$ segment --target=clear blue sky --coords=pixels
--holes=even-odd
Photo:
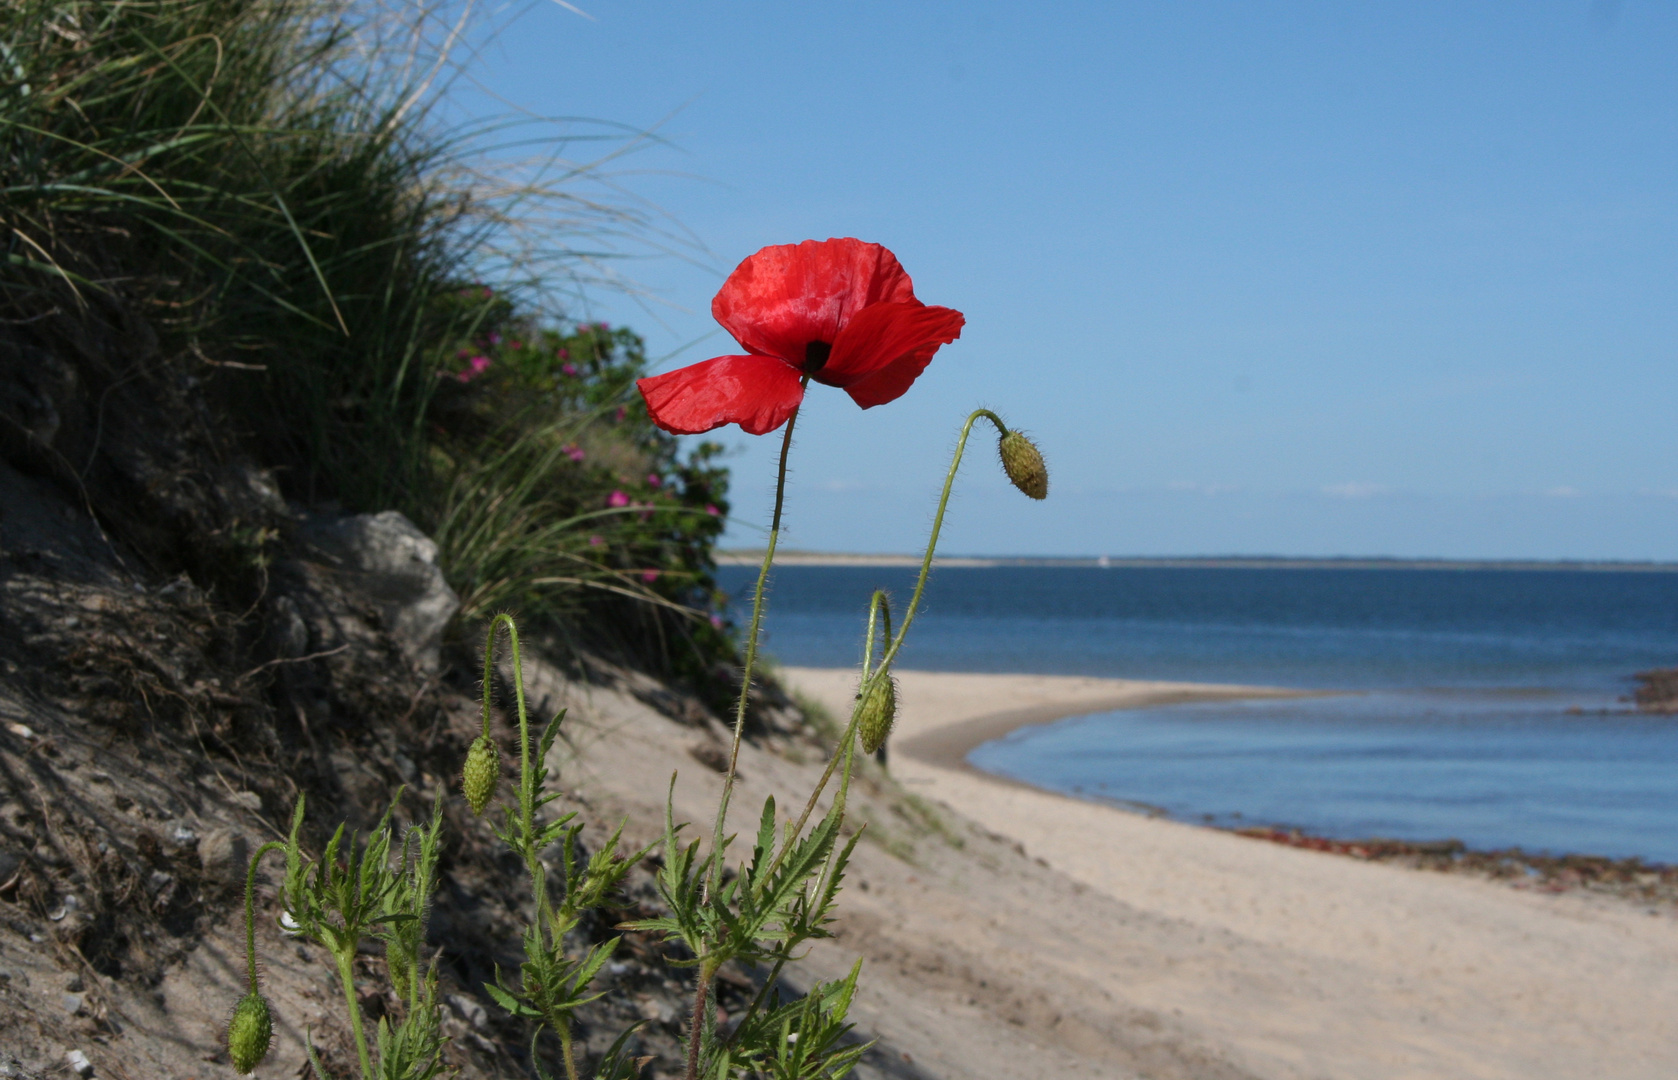
[[[1678,559],[1678,6],[1633,0],[1508,3],[737,3],[577,0],[592,22],[547,2],[528,9],[483,57],[479,72],[491,90],[535,112],[599,118],[657,130],[668,141],[621,162],[627,188],[663,207],[706,245],[698,264],[657,258],[621,267],[662,299],[650,308],[598,292],[591,315],[640,328],[657,356],[710,332],[709,299],[732,265],[762,245],[851,234],[897,252],[923,300],[964,310],[968,328],[899,402],[862,413],[840,392],[816,387],[798,424],[786,544],[828,550],[903,551],[920,546],[960,418],[984,404],[1037,436],[1051,464],[1051,500],[1034,505],[1005,486],[986,443],[965,470],[943,548],[950,553],[1411,555]],[[776,439],[729,430],[738,516],[767,521]],[[720,331],[666,366],[737,350]],[[729,542],[760,544],[761,535],[740,524]]]

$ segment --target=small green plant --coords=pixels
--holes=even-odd
[[[912,595],[894,634],[890,598],[878,591],[870,599],[856,705],[796,819],[784,820],[773,795],[763,802],[752,848],[736,863],[727,821],[754,678],[768,579],[780,533],[793,426],[804,389],[830,360],[889,374],[907,358],[911,363],[885,390],[851,390],[863,405],[901,394],[941,341],[959,331],[960,314],[918,305],[889,251],[853,240],[762,251],[735,273],[751,275],[753,260],[820,294],[823,273],[841,294],[861,281],[868,296],[897,289],[910,297],[852,311],[849,318],[871,328],[863,341],[811,342],[801,348],[806,366],[790,375],[770,365],[793,366],[785,356],[726,357],[639,382],[653,421],[671,432],[693,433],[733,421],[758,434],[784,423],[774,514],[754,596],[730,752],[710,837],[687,839],[673,815],[675,776],[671,777],[657,886],[669,913],[623,924],[620,929],[659,934],[673,949],[668,962],[695,969],[695,988],[686,1044],[686,1080],[835,1080],[848,1074],[870,1045],[852,1040],[847,1016],[860,972],[860,960],[844,979],[818,984],[800,997],[784,998],[780,975],[809,942],[828,937],[846,870],[863,830],[845,836],[846,802],[858,752],[882,748],[897,712],[891,669],[913,624],[926,585],[955,479],[974,425],[983,419],[996,427],[1005,474],[1032,499],[1046,495],[1047,473],[1037,448],[988,409],[973,411],[961,430]],[[291,923],[333,955],[365,1080],[429,1080],[441,1067],[434,962],[427,968],[421,951],[442,814],[396,841],[388,813],[363,845],[339,828],[318,861],[305,861],[298,843],[304,807],[299,799],[289,840],[283,900]],[[575,1011],[599,995],[590,986],[615,949],[617,939],[579,949],[566,942],[585,911],[602,906],[646,851],[619,854],[622,827],[585,861],[577,852],[582,825],[572,813],[549,818],[548,762],[564,713],[533,734],[525,699],[518,629],[511,615],[491,619],[484,651],[482,730],[463,761],[462,787],[474,813],[485,812],[499,789],[499,755],[491,734],[498,629],[507,629],[518,740],[518,785],[495,832],[527,869],[533,901],[518,972],[501,972],[484,988],[501,1007],[530,1023],[531,1056],[540,1077],[543,1033],[556,1037],[567,1080],[580,1080],[574,1049]],[[363,1034],[352,965],[360,941],[370,934],[385,940],[388,972],[407,1004],[396,1026],[380,1021],[376,1055]],[[769,970],[754,999],[730,1031],[719,1030],[709,1001],[713,980],[731,961]],[[256,1005],[240,1004],[228,1033],[236,1061],[260,1059]],[[598,1080],[635,1076],[625,1031],[595,1074]],[[799,333],[775,322],[785,311],[772,306],[762,317],[795,344]],[[258,1001],[254,936],[250,937],[251,986],[246,1001]],[[767,340],[749,325],[732,328],[743,341]],[[816,814],[836,774],[839,780],[824,813]],[[812,273],[786,272],[802,259],[815,264]],[[715,306],[725,312],[732,278]],[[557,847],[557,870],[543,861]],[[247,888],[247,923],[254,916]]]

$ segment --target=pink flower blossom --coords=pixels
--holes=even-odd
[[[501,344],[502,339],[498,332],[490,332],[488,339],[491,345],[497,346]]]
[[[662,479],[657,473],[649,473],[647,477],[647,482],[649,486],[656,488],[660,487],[662,483]]]
[[[569,358],[569,350],[563,347],[559,347],[556,354],[558,359],[565,360]]]
[[[620,422],[624,420],[626,416],[626,408],[621,406],[616,410],[615,419]]]
[[[580,463],[585,459],[586,455],[584,451],[581,447],[574,445],[564,448],[564,452],[574,463]]]
[[[631,500],[622,490],[614,490],[607,498],[607,506],[611,508],[621,508],[629,505]]]
[[[591,535],[589,539],[590,546],[598,547],[604,544],[604,538],[599,535]]]
[[[598,331],[603,333],[609,331],[609,324],[605,322],[596,322],[595,327]]]
[[[491,363],[487,356],[479,355],[470,359],[468,368],[457,373],[456,377],[459,382],[466,383],[481,375],[487,370]]]
[[[641,580],[645,583],[649,584],[657,581],[660,575],[659,570],[646,570],[641,575]]]
[[[712,613],[709,618],[711,625],[718,630],[722,630],[724,626],[724,620],[720,614]]]
[[[716,516],[720,513],[719,508],[713,504],[707,504],[704,511],[709,515]]]
[[[567,362],[562,365],[562,372],[567,376],[574,377],[578,375],[578,370],[574,364]]]

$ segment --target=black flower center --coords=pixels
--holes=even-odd
[[[813,374],[821,370],[831,356],[832,344],[820,341],[812,341],[806,344],[803,371],[809,374]]]

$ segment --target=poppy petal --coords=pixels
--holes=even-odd
[[[814,377],[820,381],[844,388],[863,409],[888,402],[903,394],[928,364],[939,347],[958,339],[965,322],[963,314],[952,309],[916,303],[879,303],[863,310],[850,322],[835,343],[828,363]]]
[[[713,315],[748,351],[779,357],[802,368],[810,342],[833,344],[848,321],[867,306],[886,301],[914,301],[912,282],[893,254],[883,246],[849,238],[765,247],[742,262],[729,277],[713,300]]]
[[[651,419],[660,427],[675,434],[699,434],[729,423],[738,423],[748,434],[761,435],[781,426],[796,410],[804,395],[798,371],[777,358],[755,355],[732,355],[718,357],[659,375],[638,380],[637,384],[646,402]]]

